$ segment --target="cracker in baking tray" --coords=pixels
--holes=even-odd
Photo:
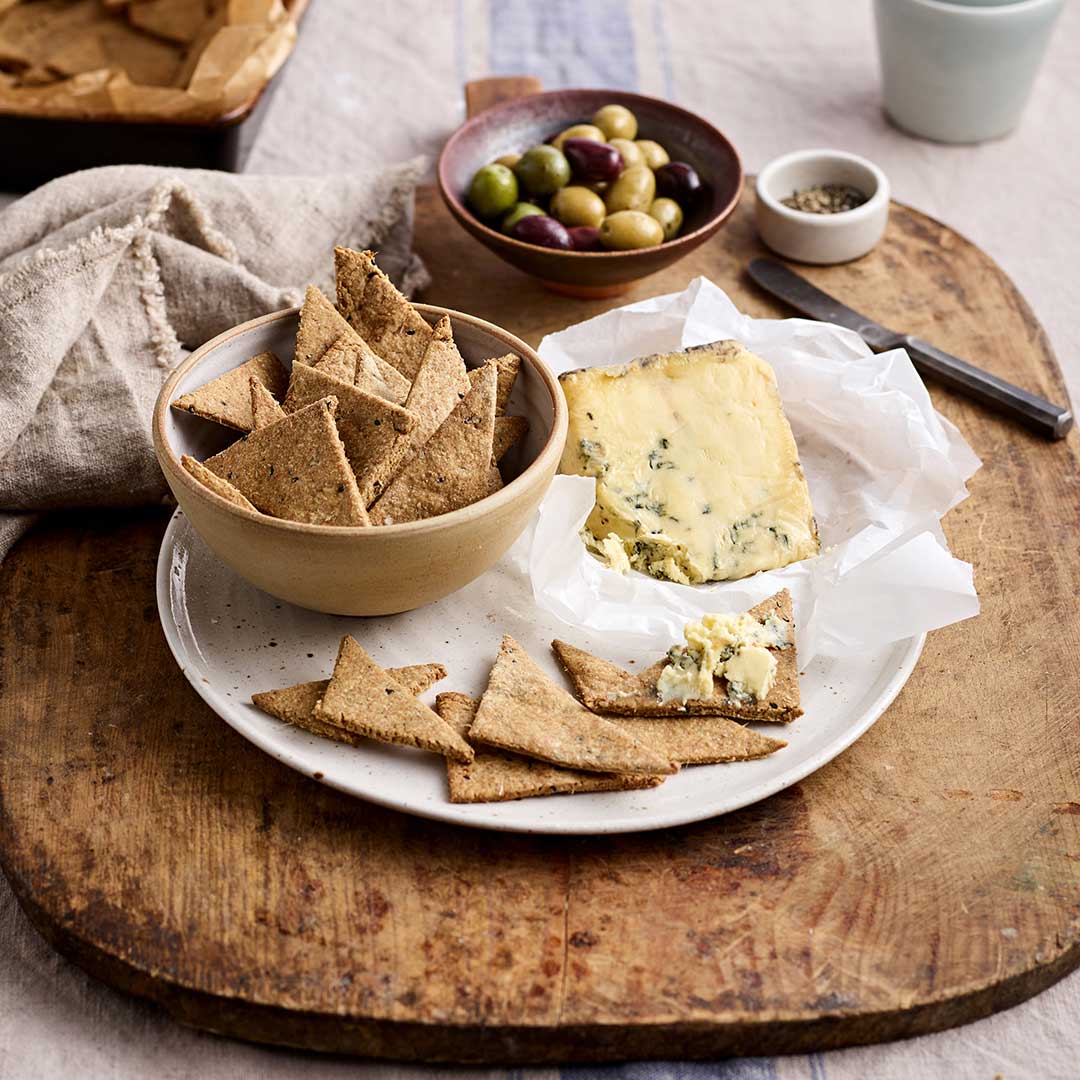
[[[336,725],[314,718],[314,709],[329,685],[330,679],[320,679],[279,689],[252,694],[252,701],[258,708],[276,718],[319,735],[358,746],[364,738]],[[446,676],[446,669],[441,664],[433,663],[386,669],[388,674],[411,694],[418,695]]]
[[[611,722],[591,712],[554,684],[509,634],[504,639],[470,731],[471,740],[522,754],[554,764],[594,772],[645,774],[672,774],[678,769],[668,758]]]
[[[528,432],[529,422],[527,418],[522,416],[504,416],[496,416],[493,432],[492,455],[493,461],[498,462],[516,444],[521,441]]]
[[[189,473],[212,491],[234,504],[245,509],[257,510],[248,499],[228,481],[218,476],[195,459],[187,455],[183,455],[181,459],[182,465]]]
[[[400,457],[406,451],[408,435],[418,426],[414,414],[398,405],[327,375],[317,367],[294,365],[284,405],[285,412],[291,413],[331,394],[337,398],[336,422],[346,456],[351,466],[365,506],[374,501]]]
[[[421,702],[375,662],[351,636],[346,635],[341,642],[333,674],[323,696],[314,709],[314,719],[344,728],[354,734],[385,742],[425,749],[462,762],[472,761],[474,754],[468,743],[436,713]]]
[[[666,657],[639,673],[633,673],[564,642],[555,640],[551,645],[582,701],[591,709],[601,714],[643,717],[698,716],[726,716],[743,720],[789,722],[802,715],[798,678],[798,667],[794,635],[794,619],[790,594],[784,589],[751,608],[746,614],[761,622],[772,616],[787,624],[789,645],[769,650],[776,659],[776,671],[769,693],[759,701],[750,701],[731,696],[725,679],[715,678],[713,697],[704,699],[691,699],[684,704],[660,701],[656,683],[669,661]]]
[[[436,516],[471,504],[502,488],[501,476],[492,463],[492,439],[495,417],[496,367],[493,362],[481,367],[473,386],[438,429],[390,482],[370,511],[373,524],[389,524]]]
[[[763,758],[787,745],[785,741],[760,734],[731,719],[722,716],[704,717],[683,716],[675,718],[657,718],[617,717],[613,719],[628,732],[680,765],[714,764]]]
[[[233,484],[263,513],[299,522],[333,525],[368,525],[369,521],[334,421],[337,399],[330,395],[267,427],[252,432],[203,463],[209,470]]]
[[[266,351],[205,384],[194,391],[182,395],[171,403],[173,408],[191,413],[243,432],[251,432],[253,423],[249,378],[254,376],[264,385],[272,396],[279,398],[285,393],[289,378],[288,372],[272,352]]]
[[[286,413],[278,402],[254,375],[248,379],[251,398],[252,430],[263,428],[284,418]]]
[[[503,801],[546,795],[644,789],[656,786],[663,782],[664,776],[592,773],[564,768],[509,752],[480,746],[476,751],[474,759],[469,765],[447,760],[447,770],[450,801],[454,803],[469,803]],[[466,738],[480,702],[460,693],[440,693],[436,699],[436,712]]]
[[[352,384],[365,391],[384,398],[396,404],[404,404],[411,384],[395,369],[381,360],[359,336],[351,332],[349,337],[344,335],[331,345],[323,355],[313,366],[318,370]]]
[[[338,309],[349,323],[383,359],[389,362],[411,381],[415,379],[432,335],[431,328],[376,264],[374,253],[370,251],[359,252],[338,246],[335,250],[336,292]]]

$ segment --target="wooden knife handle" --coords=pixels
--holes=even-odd
[[[467,119],[471,118],[493,106],[514,99],[539,93],[543,90],[540,79],[530,76],[499,76],[471,81],[465,84],[465,96]]]

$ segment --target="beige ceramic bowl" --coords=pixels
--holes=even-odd
[[[215,554],[245,579],[278,598],[321,612],[351,615],[382,615],[409,610],[441,599],[475,579],[495,563],[522,532],[550,484],[559,462],[567,430],[567,409],[556,379],[531,348],[508,332],[477,318],[424,304],[415,307],[432,324],[448,313],[459,349],[470,367],[512,350],[524,360],[507,412],[526,416],[531,423],[527,439],[504,459],[504,476],[512,477],[501,491],[470,506],[432,519],[386,526],[358,527],[317,526],[280,520],[235,507],[200,484],[180,465],[184,453],[202,460],[237,437],[220,426],[168,407],[172,400],[267,349],[291,364],[297,323],[297,309],[273,313],[231,329],[202,346],[177,368],[160,392],[153,418],[154,446],[164,475],[184,514]]]

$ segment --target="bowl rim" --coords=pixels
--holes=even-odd
[[[436,171],[440,194],[452,213],[461,223],[477,229],[500,244],[530,252],[537,252],[588,260],[632,259],[661,249],[675,253],[683,246],[695,247],[696,243],[708,237],[733,211],[740,200],[745,182],[745,172],[739,153],[729,138],[701,115],[661,98],[610,88],[573,87],[530,94],[495,105],[468,119],[449,136],[439,154]],[[576,93],[609,94],[621,104],[628,100],[644,102],[661,107],[703,126],[730,153],[737,171],[732,197],[715,213],[693,231],[653,247],[619,251],[581,252],[550,248],[523,242],[490,227],[470,212],[451,189],[446,176],[446,159],[451,148],[482,119],[486,120],[493,114],[508,113],[537,98],[559,97]]]
[[[173,370],[158,394],[152,418],[152,432],[156,456],[163,471],[195,498],[200,498],[256,526],[278,532],[346,539],[401,537],[445,530],[511,503],[527,491],[530,485],[549,468],[557,467],[568,427],[568,409],[556,377],[535,351],[515,335],[481,318],[436,305],[416,303],[412,306],[422,315],[436,321],[444,315],[449,316],[452,324],[461,322],[494,336],[516,353],[538,374],[552,401],[553,419],[549,436],[534,459],[511,481],[495,493],[457,510],[416,521],[382,525],[352,526],[326,525],[291,521],[240,507],[203,485],[184,468],[166,433],[166,417],[180,380],[209,355],[226,343],[247,332],[298,315],[299,307],[278,310],[241,323],[212,338],[194,351]]]
[[[812,148],[788,152],[769,161],[758,173],[755,184],[756,197],[771,211],[787,221],[805,228],[837,230],[856,226],[876,216],[884,205],[888,204],[891,196],[888,178],[881,168],[868,159],[848,151],[826,148]],[[854,163],[866,169],[874,178],[875,190],[862,205],[842,213],[816,214],[788,207],[775,198],[768,187],[776,172],[787,165],[805,161],[825,163],[835,161]]]

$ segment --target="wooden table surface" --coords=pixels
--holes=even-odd
[[[931,635],[913,678],[883,718],[843,756],[798,785],[758,805],[710,822],[638,836],[567,839],[481,833],[414,819],[347,798],[285,768],[244,741],[203,705],[170,658],[156,618],[153,576],[166,513],[68,515],[50,520],[17,546],[0,579],[0,862],[31,919],[58,948],[107,982],[159,1002],[181,1021],[254,1040],[404,1059],[521,1062],[771,1053],[879,1040],[946,1027],[1016,1003],[1080,964],[1080,621],[1076,609],[1080,481],[1076,436],[1052,445],[937,389],[933,398],[984,458],[970,495],[944,522],[954,553],[974,564],[982,615]],[[897,206],[885,242],[865,260],[807,275],[862,310],[1058,400],[1066,396],[1047,341],[1024,301],[987,256],[937,222]],[[783,314],[742,273],[757,248],[748,201],[710,244],[617,302],[558,299],[501,264],[455,226],[430,191],[418,200],[417,245],[435,275],[425,299],[489,318],[530,340],[624,301],[679,289],[698,273],[712,277],[751,315]]]

